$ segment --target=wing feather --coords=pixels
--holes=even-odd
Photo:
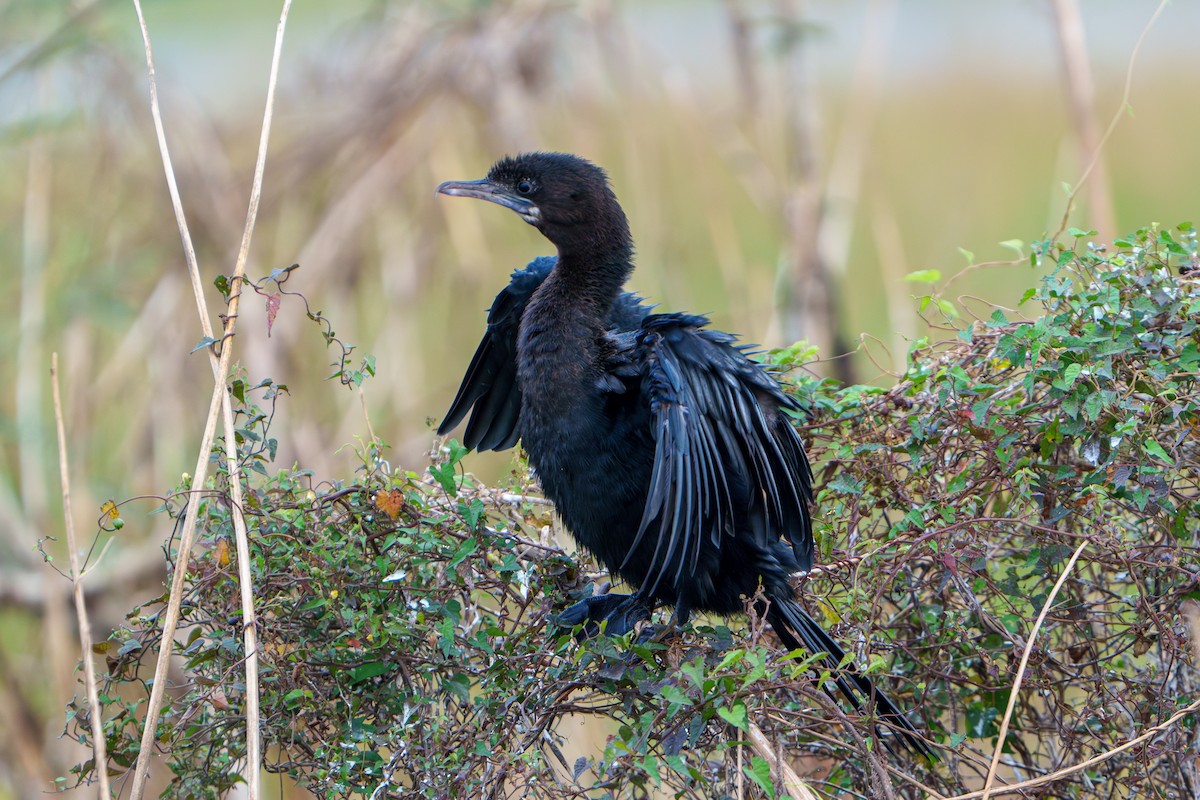
[[[640,365],[641,391],[653,419],[655,454],[646,505],[623,568],[649,535],[655,545],[644,589],[652,596],[663,582],[677,587],[684,577],[694,577],[706,544],[720,550],[733,535],[753,535],[789,541],[803,570],[811,567],[813,544],[808,505],[812,496],[812,474],[802,446],[784,411],[800,408],[761,365],[751,361],[730,335],[705,330],[706,318],[679,314],[648,315],[631,345],[629,358]]]
[[[513,447],[520,438],[518,426],[523,398],[517,380],[517,341],[521,319],[532,296],[556,265],[556,257],[540,257],[512,275],[510,282],[496,297],[488,313],[487,328],[475,352],[456,395],[438,430],[439,435],[446,435],[471,414],[462,441],[469,449],[488,450],[504,450]],[[649,314],[652,307],[646,305],[635,294],[623,293],[616,299],[610,319],[614,331],[631,331]]]

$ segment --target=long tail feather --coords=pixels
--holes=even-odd
[[[767,608],[758,608],[760,614],[765,611],[766,617],[787,648],[792,649],[804,648],[813,653],[827,653],[826,663],[841,694],[859,711],[872,702],[881,719],[890,724],[906,748],[935,762],[937,757],[896,705],[873,685],[870,679],[859,672],[852,664],[839,668],[845,654],[841,647],[794,601],[786,599],[773,599]],[[884,738],[885,744],[892,737]]]

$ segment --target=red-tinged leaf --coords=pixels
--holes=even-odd
[[[266,301],[267,323],[267,335],[270,336],[272,327],[280,307],[281,303],[281,295],[277,292],[267,296]]]

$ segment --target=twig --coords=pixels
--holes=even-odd
[[[754,51],[754,36],[753,23],[741,0],[724,0],[723,4],[729,27],[736,81],[738,88],[737,96],[745,119],[758,119],[759,103],[761,92],[760,83]]]
[[[986,800],[992,795],[992,789],[1009,726],[1028,661],[1033,651],[1033,645],[1042,624],[1057,595],[1078,559],[1090,541],[1085,538],[1075,550],[1045,601],[1039,614],[1030,632],[1028,640],[1022,654],[1003,718],[1000,725],[997,741],[981,795],[982,800]]]
[[[89,577],[84,596],[92,600],[115,591],[127,592],[131,586],[140,586],[149,581],[161,582],[164,570],[160,543],[150,541],[122,550],[119,567],[114,567],[111,563],[97,571],[101,560],[91,567],[84,567],[82,575]],[[34,572],[12,567],[0,569],[0,607],[15,606],[30,614],[41,614],[50,597],[54,597],[54,602],[66,603],[71,591],[69,587],[58,588],[46,586],[42,576]]]
[[[83,584],[71,508],[67,451],[58,376],[58,362],[57,353],[53,353],[51,363],[51,381],[57,434],[64,520],[73,586],[74,603],[79,624],[79,634],[90,715],[90,722],[93,744],[93,773],[98,775],[100,786],[100,797],[106,800],[111,796],[109,787],[106,742],[103,729],[102,710],[99,700],[92,654],[92,642],[89,618],[83,592]]]
[[[553,506],[553,502],[546,498],[533,495],[523,494],[519,494],[508,492],[501,492],[498,499],[502,502],[510,504],[525,504]]]
[[[93,16],[105,6],[105,0],[93,0],[85,6],[73,8],[65,19],[52,31],[31,46],[22,54],[0,72],[0,85],[22,71],[32,69],[48,56],[66,45]]]

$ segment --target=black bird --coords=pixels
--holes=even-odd
[[[674,606],[677,624],[685,623],[693,611],[733,615],[761,588],[768,601],[760,608],[787,648],[822,653],[840,691],[859,709],[868,697],[913,751],[933,756],[897,707],[852,666],[839,667],[845,653],[796,601],[789,577],[812,568],[814,545],[809,509],[813,478],[802,444],[788,417],[801,410],[767,370],[750,359],[730,334],[707,329],[705,317],[675,313],[658,314],[622,288],[632,269],[633,244],[628,223],[603,170],[580,157],[558,153],[533,153],[500,159],[483,180],[442,182],[438,193],[488,200],[513,210],[557,247],[557,257],[541,257],[515,273],[489,309],[487,329],[438,433],[447,434],[471,411],[463,442],[469,448],[502,451],[521,441],[544,491],[575,538],[611,572],[636,588],[636,593],[593,596],[568,609],[560,619],[594,633],[604,621],[608,633],[625,634],[660,605]]]

